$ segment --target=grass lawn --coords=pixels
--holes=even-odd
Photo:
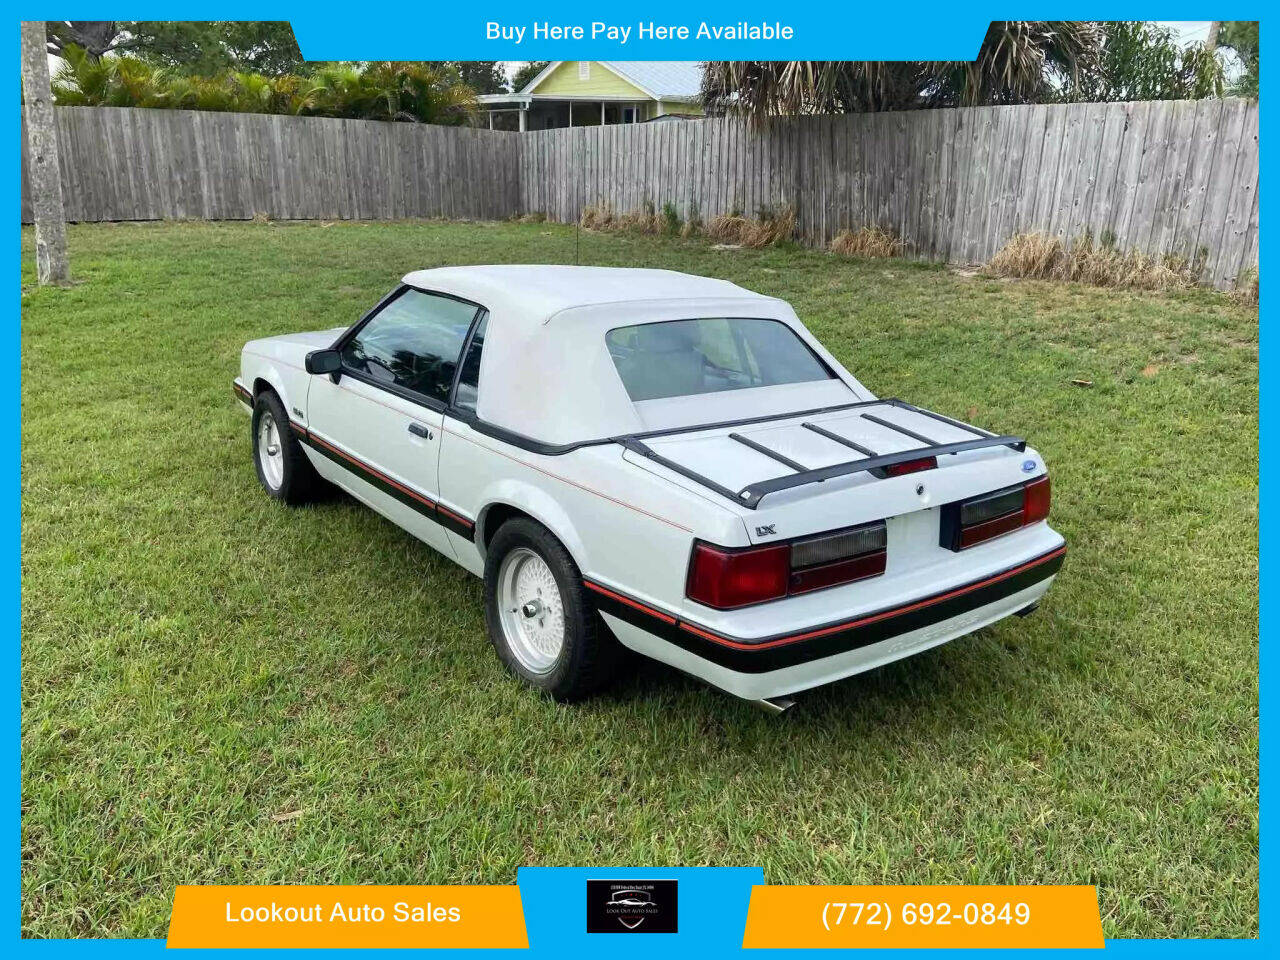
[[[1054,523],[1071,545],[1067,565],[1040,612],[804,696],[789,716],[771,718],[653,663],[598,700],[568,709],[539,698],[503,672],[484,635],[480,582],[351,499],[289,511],[260,492],[250,458],[248,422],[229,392],[247,338],[348,324],[411,268],[469,262],[573,262],[572,227],[427,222],[391,224],[156,224],[72,227],[72,289],[35,289],[31,232],[23,231],[22,430],[22,927],[28,936],[164,936],[175,883],[512,883],[519,865],[762,865],[770,883],[1097,883],[1108,936],[1252,937],[1258,931],[1257,435],[1258,317],[1210,292],[1164,295],[976,278],[900,261],[844,261],[802,250],[721,251],[699,241],[582,234],[582,263],[667,267],[719,276],[783,298],[871,389],[1032,439],[1054,475]]]

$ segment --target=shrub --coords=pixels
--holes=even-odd
[[[455,69],[425,63],[379,61],[356,64],[323,64],[306,76],[291,75],[271,76],[231,70],[209,76],[187,76],[127,54],[96,59],[70,44],[50,84],[57,105],[133,107],[297,115],[454,124],[470,122],[476,107],[475,92],[461,81]]]
[[[702,224],[699,213],[699,204],[694,200],[690,205],[688,216],[683,225],[680,232],[681,237],[688,238],[696,235],[702,231]]]
[[[670,235],[676,235],[680,233],[682,229],[682,225],[680,217],[674,203],[668,201],[663,204],[661,218],[662,216],[662,229],[665,234]]]

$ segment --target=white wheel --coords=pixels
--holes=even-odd
[[[327,487],[309,462],[298,438],[292,432],[288,415],[279,397],[271,389],[261,389],[255,396],[250,432],[251,445],[256,474],[262,487],[272,499],[291,505],[304,503],[316,499]]]
[[[272,491],[278,491],[283,483],[284,475],[284,451],[279,428],[271,411],[264,411],[259,419],[256,449],[262,477]]]
[[[503,557],[498,573],[497,593],[502,631],[511,652],[529,672],[542,675],[551,671],[560,657],[565,645],[565,623],[564,606],[555,576],[545,560],[533,550],[526,547],[516,547]]]

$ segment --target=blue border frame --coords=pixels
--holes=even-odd
[[[534,7],[508,0],[497,0],[479,11],[465,6],[423,8],[423,28],[389,36],[379,20],[349,22],[350,11],[335,4],[309,5],[306,17],[292,20],[299,40],[311,58],[524,59],[603,57],[609,59],[785,59],[791,56],[836,59],[971,59],[988,21],[952,4],[918,3],[908,31],[897,8],[870,10],[853,5],[784,6],[751,0],[741,5],[711,4],[695,13],[676,0],[595,8],[579,0]],[[760,868],[600,868],[521,868],[518,876],[532,951],[554,952],[558,958],[594,956],[605,951],[615,955],[720,953],[740,947],[750,885],[764,882]],[[489,19],[527,23],[532,20],[691,23],[706,20],[784,22],[796,29],[795,41],[719,43],[708,41],[630,43],[625,47],[592,40],[516,45],[483,40],[483,22]],[[10,469],[11,492],[3,506],[3,525],[12,546],[4,561],[3,617],[8,624],[6,672],[15,695],[9,710],[11,736],[4,748],[13,774],[3,785],[8,809],[20,811],[21,663],[21,355],[11,360],[15,375],[4,386],[3,446]],[[1266,917],[1270,906],[1271,798],[1274,779],[1266,763],[1276,724],[1266,694],[1276,670],[1275,655],[1259,642],[1260,829],[1259,940],[1107,940],[1106,952],[1127,956],[1252,956],[1266,951]],[[586,877],[621,878],[677,878],[680,882],[680,934],[587,939],[583,921]],[[1274,367],[1266,324],[1268,297],[1263,296],[1260,314],[1260,414],[1259,639],[1268,634],[1275,616],[1269,561],[1277,545],[1274,512],[1261,504],[1273,473],[1274,420],[1268,376]],[[106,955],[163,951],[163,940],[19,941],[22,951]],[[215,9],[202,4],[144,4],[134,14],[195,19],[214,16],[281,16],[288,11],[235,2]],[[11,826],[12,868],[4,875],[3,892],[15,908],[15,940],[21,931],[21,814]],[[12,186],[19,178],[20,122],[16,112],[11,119],[3,163]],[[1148,5],[1106,4],[1084,10],[1096,18],[1134,19],[1149,13]],[[531,951],[453,950],[436,954],[471,958],[529,956]],[[1260,241],[1260,277],[1264,288],[1277,264]],[[1275,105],[1280,88],[1270,69],[1261,78],[1267,101]],[[270,951],[276,954],[352,956],[374,951]],[[1260,138],[1269,144],[1273,124],[1270,110],[1261,111]],[[9,330],[21,330],[21,300],[7,310]],[[752,951],[751,956],[814,956],[816,951]],[[1277,49],[1264,23],[1262,43],[1266,63]],[[927,951],[862,951],[901,960]],[[1031,951],[964,951],[965,956],[1010,956]],[[20,193],[11,186],[12,218],[20,221]],[[1177,1],[1161,12],[1206,12]],[[1269,194],[1260,195],[1260,223],[1268,222]],[[1270,183],[1270,151],[1262,150],[1261,167]],[[196,954],[244,955],[245,951],[216,950]],[[1085,956],[1098,955],[1089,951],[1060,951]]]

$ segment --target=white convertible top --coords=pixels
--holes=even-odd
[[[646,300],[673,300],[697,298],[747,298],[757,300],[772,300],[727,281],[658,269],[555,265],[479,265],[428,269],[411,272],[402,279],[405,284],[422,289],[446,293],[482,304],[496,315],[500,309],[510,312],[509,321],[544,323],[558,312],[574,307]]]
[[[425,291],[443,293],[477,303],[489,311],[481,362],[477,414],[484,421],[547,444],[562,445],[667,427],[779,413],[872,397],[812,336],[785,301],[757,294],[727,281],[664,270],[554,265],[486,265],[434,268],[404,275],[403,283]],[[836,371],[838,380],[810,384],[755,388],[637,404],[629,398],[606,346],[605,333],[616,327],[659,321],[710,317],[755,317],[779,320],[790,327]]]

